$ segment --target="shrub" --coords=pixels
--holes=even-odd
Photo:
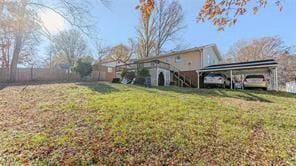
[[[135,84],[140,85],[144,85],[145,83],[145,78],[141,77],[137,77],[135,81]]]
[[[136,75],[134,71],[127,71],[126,69],[122,71],[124,72],[121,73],[121,77],[124,78],[131,80],[136,77],[134,76]]]
[[[112,83],[120,83],[120,78],[113,78]]]
[[[121,74],[121,78],[124,78],[126,75],[128,71],[127,69],[123,69],[122,73]]]
[[[139,70],[138,69],[137,76],[140,77],[149,77],[150,75],[150,73],[148,69],[144,68],[143,68]]]
[[[129,73],[128,71],[125,77],[126,78],[130,80],[131,80],[136,77],[134,76],[136,75],[135,72],[131,71]]]
[[[80,59],[75,63],[74,70],[75,71],[78,73],[79,73],[80,77],[83,78],[90,75],[92,72],[93,71],[91,63],[87,62],[83,62],[83,61],[84,60]]]

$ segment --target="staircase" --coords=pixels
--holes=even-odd
[[[175,83],[175,85],[179,86],[180,87],[189,87],[191,88],[195,86],[192,84],[192,80],[188,77],[187,77],[183,74],[181,74],[182,72],[174,66],[170,64],[170,71],[173,75],[173,79]]]

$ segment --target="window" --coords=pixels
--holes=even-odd
[[[212,65],[216,64],[216,60],[217,59],[213,58],[212,59],[211,65]]]
[[[208,53],[207,58],[207,60],[208,62],[207,61],[208,65],[211,65],[211,57]]]
[[[208,65],[212,65],[216,63],[216,61],[214,57],[214,55],[210,54],[208,54],[207,57],[207,61]]]
[[[112,73],[113,71],[114,70],[110,67],[108,67],[108,73]]]
[[[175,61],[176,63],[181,62],[181,57],[180,56],[176,56]]]

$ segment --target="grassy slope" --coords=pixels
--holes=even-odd
[[[26,87],[21,86],[9,87],[0,90],[0,163],[8,160],[19,162],[31,162],[71,163],[75,162],[92,163],[106,163],[155,164],[159,163],[174,164],[178,163],[211,164],[223,163],[260,164],[285,164],[296,164],[296,96],[292,94],[250,91],[206,90],[182,89],[172,88],[148,89],[140,87],[98,83],[100,84],[59,84],[30,86]]]

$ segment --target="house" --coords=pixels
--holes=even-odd
[[[109,81],[111,82],[116,76],[116,72],[115,68],[117,65],[121,65],[124,63],[121,63],[115,60],[109,59],[104,59],[96,62],[94,66],[94,71],[99,75],[101,79],[99,80]]]
[[[222,61],[222,57],[216,45],[214,44],[209,45],[201,46],[183,50],[179,51],[175,51],[160,55],[161,56],[156,56],[135,60],[131,63],[122,65],[117,65],[116,68],[117,76],[124,70],[132,70],[134,71],[140,68],[148,68],[151,76],[151,84],[154,86],[168,86],[173,84],[175,85],[187,87],[197,87],[197,71],[207,66],[212,65],[218,64]]]
[[[116,66],[119,66],[127,64],[134,63],[135,61],[135,59],[130,59],[125,63],[122,62],[118,60],[115,60],[110,58],[106,58],[101,60],[100,60],[95,63],[96,64],[95,71],[100,73],[100,75],[104,78],[106,78],[103,80],[110,81],[110,82],[114,79],[112,78],[116,78],[120,77],[121,73],[117,72],[116,74]]]

